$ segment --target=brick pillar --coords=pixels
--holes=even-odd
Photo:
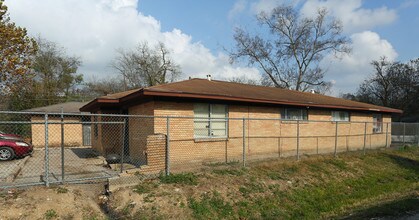
[[[141,167],[141,172],[145,174],[157,173],[164,172],[165,168],[166,146],[166,135],[162,134],[156,134],[154,135],[149,135],[147,136],[146,145],[146,153],[147,165]]]

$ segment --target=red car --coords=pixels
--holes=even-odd
[[[30,144],[24,141],[21,137],[17,135],[7,134],[0,132],[0,161],[4,161],[19,157],[23,157],[27,155],[31,155],[33,151],[33,146]]]
[[[8,134],[4,132],[0,131],[0,139],[22,139],[22,137],[18,135],[14,134]]]

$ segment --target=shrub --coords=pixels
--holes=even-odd
[[[59,217],[58,216],[58,215],[56,211],[52,209],[50,209],[46,211],[44,215],[45,219],[49,220],[52,219]]]

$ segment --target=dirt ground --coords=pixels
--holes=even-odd
[[[103,184],[80,184],[78,185],[72,185],[57,187],[45,188],[47,187],[35,187],[24,189],[8,189],[0,191],[0,220],[19,219],[25,220],[34,219],[105,219],[105,216],[101,210],[99,205],[100,201],[100,196],[104,189]]]

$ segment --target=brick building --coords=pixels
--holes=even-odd
[[[261,157],[295,155],[297,144],[301,154],[320,153],[360,149],[364,147],[375,148],[389,146],[391,139],[391,115],[402,113],[399,110],[317,94],[268,87],[249,85],[206,79],[192,79],[183,81],[123,92],[99,97],[82,107],[82,111],[104,114],[125,114],[130,116],[124,118],[107,118],[106,121],[125,121],[123,125],[97,123],[92,132],[92,147],[103,153],[121,153],[121,143],[123,143],[126,155],[142,164],[148,164],[151,158],[147,154],[147,137],[160,134],[170,133],[170,159],[172,163],[228,161],[237,160],[242,157],[244,146],[247,156],[257,158]],[[96,116],[93,121],[100,122],[105,120],[105,116]],[[168,123],[166,116],[171,116]]]
[[[65,124],[63,125],[64,131],[64,146],[91,146],[90,140],[91,136],[90,131],[90,124],[82,124],[82,120],[90,121],[90,117],[81,117],[80,107],[84,106],[88,102],[67,102],[52,105],[34,108],[25,110],[25,112],[34,113],[36,114],[30,114],[31,128],[31,140],[34,147],[45,147],[45,119],[43,113],[49,113],[48,122],[52,124],[48,124],[48,140],[50,147],[57,147],[61,145],[61,123],[61,117],[60,116],[61,112],[72,115],[64,117],[63,121]]]

